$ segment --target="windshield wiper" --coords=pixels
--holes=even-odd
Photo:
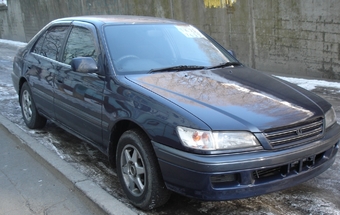
[[[152,69],[148,72],[151,73],[156,72],[171,71],[177,71],[194,70],[204,69],[207,68],[203,66],[189,65],[178,65],[180,66],[164,67],[166,68]]]
[[[237,62],[225,62],[227,63],[222,63],[218,65],[210,67],[205,68],[207,69],[211,69],[220,68],[232,66],[238,66],[242,65],[241,63]]]

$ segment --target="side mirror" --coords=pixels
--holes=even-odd
[[[232,56],[236,58],[236,53],[232,50],[227,50]]]
[[[74,71],[82,73],[94,73],[98,71],[98,67],[96,62],[95,61],[92,57],[75,57],[77,58],[73,58],[70,63],[71,66],[73,71]]]

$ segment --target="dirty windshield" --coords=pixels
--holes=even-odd
[[[183,25],[157,24],[153,25],[145,24],[140,25],[118,25],[106,26],[104,29],[106,39],[111,57],[117,74],[128,74],[147,73],[151,71],[159,71],[166,72],[168,68],[184,67],[193,68],[205,68],[223,64],[231,61],[235,61],[227,51],[218,48],[197,29],[189,25]],[[174,71],[170,69],[168,71]]]

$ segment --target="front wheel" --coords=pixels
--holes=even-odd
[[[20,101],[21,109],[24,121],[27,126],[28,127],[32,129],[41,128],[45,126],[46,122],[46,118],[40,115],[37,110],[35,104],[33,100],[31,91],[26,81],[22,86],[21,88],[20,95]]]
[[[121,137],[118,144],[116,159],[117,165],[117,174],[124,191],[128,198],[135,206],[145,210],[149,210],[161,206],[167,202],[171,194],[171,192],[165,187],[154,151],[148,138],[141,130],[133,129],[125,132]]]

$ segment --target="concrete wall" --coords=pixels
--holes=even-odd
[[[240,60],[247,65],[254,68],[275,73],[282,73],[321,78],[340,79],[340,19],[339,15],[340,1],[336,0],[288,0],[282,1],[272,0],[145,0],[7,0],[8,7],[4,9],[0,7],[0,38],[22,41],[29,41],[39,29],[53,19],[68,16],[95,14],[119,14],[142,15],[172,18],[190,23],[210,34],[225,47],[235,50]]]
[[[254,8],[255,32],[256,37],[255,48],[255,56],[256,68],[271,71],[281,70],[285,73],[316,77],[321,77],[333,79],[340,79],[340,18],[339,14],[340,6],[340,1],[336,0],[325,0],[321,1],[315,0],[288,0],[282,1],[262,0],[255,3]]]

